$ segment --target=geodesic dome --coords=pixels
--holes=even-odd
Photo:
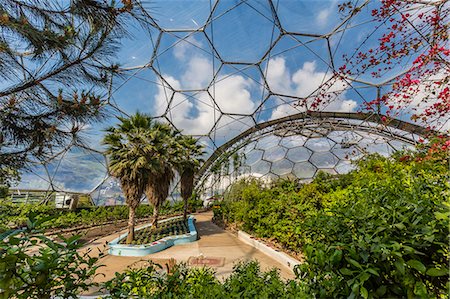
[[[116,116],[130,115],[138,110],[173,125],[183,133],[196,136],[206,147],[207,157],[214,156],[202,170],[199,184],[205,188],[221,190],[233,179],[248,175],[273,178],[287,176],[310,180],[320,169],[332,173],[343,173],[352,169],[351,161],[367,153],[378,152],[385,155],[414,144],[423,133],[418,126],[411,129],[406,125],[396,126],[397,122],[387,124],[380,121],[381,114],[361,114],[359,118],[351,116],[357,111],[364,112],[364,105],[390,89],[393,80],[412,64],[408,60],[404,65],[385,71],[377,80],[371,77],[370,72],[357,78],[332,79],[338,67],[343,64],[343,54],[350,56],[373,47],[386,29],[385,25],[371,21],[370,13],[375,4],[370,1],[351,1],[356,9],[350,16],[340,15],[338,5],[349,1],[296,1],[292,0],[174,1],[152,1],[147,10],[154,20],[150,29],[129,24],[133,38],[123,41],[122,50],[118,55],[121,66],[112,78],[112,88],[108,94],[109,119],[97,127],[86,127],[86,147],[64,151],[48,164],[38,164],[23,175],[18,188],[88,193],[97,205],[124,203],[118,182],[109,176],[107,162],[100,142],[104,128],[116,124]],[[419,4],[413,13],[418,14],[429,9],[427,3]],[[319,94],[328,99],[319,106],[311,105]],[[315,116],[308,111],[346,113],[330,115]],[[173,187],[172,198],[178,198],[176,181]],[[245,135],[228,144],[225,150],[222,146],[241,134]],[[397,117],[407,119],[409,111]],[[292,115],[304,115],[293,120]],[[380,113],[386,111],[380,106]]]

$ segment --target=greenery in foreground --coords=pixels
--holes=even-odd
[[[159,272],[161,268],[157,265],[152,265],[149,267],[136,270],[129,270],[123,273],[116,273],[116,277],[105,283],[104,290],[110,293],[109,298],[201,298],[207,299],[212,298],[301,298],[307,298],[307,294],[303,292],[302,286],[294,281],[285,282],[280,277],[276,269],[265,272],[261,271],[259,264],[255,261],[240,263],[235,266],[229,278],[222,282],[217,279],[214,275],[214,271],[208,268],[188,268],[183,265],[178,265],[168,274]]]
[[[52,219],[39,224],[41,229],[62,228],[67,228],[81,226],[88,226],[97,225],[108,222],[124,220],[128,219],[128,206],[102,206],[79,209],[74,211],[63,209],[58,209],[50,205],[28,204],[16,204],[6,201],[0,201],[0,232],[5,231],[11,228],[16,228],[25,226],[30,215],[35,215],[36,220],[45,219]],[[182,201],[171,204],[167,202],[161,209],[161,213],[165,215],[184,212],[183,202]],[[140,205],[136,211],[136,215],[137,219],[150,217],[154,211],[151,205]],[[190,210],[194,211],[202,207],[202,200],[191,200],[188,205]]]
[[[236,265],[232,274],[226,281],[221,282],[214,276],[214,272],[207,268],[199,268],[189,269],[182,265],[176,265],[168,274],[158,265],[152,265],[146,268],[129,270],[122,273],[117,273],[113,279],[101,285],[92,281],[99,267],[98,258],[91,257],[89,252],[85,253],[76,252],[82,246],[79,242],[79,236],[63,239],[64,243],[58,243],[42,234],[37,228],[49,219],[43,219],[37,220],[33,217],[27,221],[27,227],[19,230],[9,231],[0,236],[0,299],[7,298],[50,298],[56,296],[63,298],[72,298],[91,287],[96,286],[110,294],[108,298],[296,298],[303,297],[302,286],[293,281],[289,282],[282,281],[276,269],[262,273],[257,262],[251,262]]]
[[[214,208],[215,219],[229,225],[233,225],[256,236],[274,240],[286,249],[305,254],[306,262],[296,269],[296,273],[309,295],[320,297],[378,298],[419,297],[423,298],[448,297],[449,285],[449,195],[448,159],[445,152],[440,155],[400,154],[391,159],[378,156],[370,156],[359,163],[359,170],[334,178],[325,174],[319,175],[312,183],[299,186],[295,182],[281,181],[271,186],[264,186],[262,182],[255,180],[240,181],[230,189],[221,205]]]

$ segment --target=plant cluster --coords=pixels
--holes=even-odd
[[[92,281],[100,265],[96,265],[98,258],[90,257],[89,252],[81,253],[76,250],[82,247],[79,243],[80,235],[67,238],[60,236],[62,243],[58,243],[45,236],[36,228],[49,219],[43,218],[38,220],[32,215],[27,221],[27,228],[9,231],[0,235],[0,298],[49,298],[57,296],[64,298],[71,298],[94,285]]]
[[[450,206],[447,200],[449,193],[448,155],[444,152],[433,156],[422,152],[416,153],[399,153],[392,158],[385,158],[375,155],[360,161],[357,170],[345,175],[337,177],[321,174],[311,184],[299,185],[294,182],[282,181],[265,188],[258,180],[242,181],[231,188],[221,205],[214,207],[215,218],[238,227],[259,237],[273,239],[287,249],[302,252],[306,258],[306,262],[296,269],[298,278],[304,283],[307,291],[311,296],[324,297],[354,297],[375,298],[398,297],[444,298],[448,293],[449,279],[448,275],[449,249],[448,245],[449,233]]]
[[[0,201],[0,231],[5,231],[11,228],[19,228],[25,226],[29,215],[34,214],[37,220],[46,219],[51,219],[40,224],[41,229],[60,228],[67,228],[86,225],[88,226],[97,225],[109,222],[128,219],[128,206],[102,206],[79,209],[74,211],[59,209],[53,207],[49,205],[29,204],[16,204],[6,201]],[[183,206],[178,203],[172,205],[168,203],[161,208],[161,214],[165,215],[183,212]],[[148,218],[152,213],[153,209],[151,205],[140,205],[136,211],[136,219]]]
[[[149,227],[136,231],[134,241],[130,244],[138,245],[145,244],[149,244],[153,242],[157,241],[163,238],[171,236],[176,236],[186,234],[190,232],[188,226],[187,221],[182,218],[177,218],[162,222],[157,228]],[[122,238],[121,243],[125,245],[126,240]]]
[[[165,274],[160,271],[161,267],[157,265],[153,265],[147,268],[135,270],[131,270],[121,273],[116,273],[116,277],[105,284],[105,288],[110,294],[110,298],[221,298],[306,298],[306,294],[302,292],[301,286],[294,281],[284,282],[280,277],[277,271],[273,269],[267,272],[261,272],[258,262],[252,261],[235,265],[232,274],[225,281],[221,282],[214,276],[214,272],[208,268],[188,268],[183,265],[177,265],[173,271],[169,274]]]
[[[180,174],[181,193],[184,203],[184,218],[186,218],[188,201],[192,196],[195,174],[201,163],[200,157],[203,153],[202,148],[193,137],[184,136],[167,124],[155,121],[149,115],[137,113],[128,118],[119,117],[120,123],[115,127],[109,127],[103,141],[107,148],[106,153],[109,157],[110,173],[119,180],[129,208],[129,223],[127,239],[128,245],[134,240],[135,212],[144,194],[153,207],[153,216],[152,225],[157,228],[160,208],[169,195],[169,190],[176,171]]]

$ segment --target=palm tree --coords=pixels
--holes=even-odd
[[[153,144],[155,155],[147,158],[152,166],[147,178],[144,191],[148,200],[153,206],[153,214],[152,227],[156,228],[158,225],[159,212],[162,205],[169,195],[169,189],[174,177],[173,164],[173,159],[177,150],[175,140],[179,132],[174,130],[173,128],[166,124],[154,122],[150,130],[148,142]]]
[[[196,139],[190,136],[181,136],[177,139],[178,145],[178,153],[175,157],[176,161],[175,166],[180,176],[181,193],[184,203],[184,211],[183,216],[186,221],[187,215],[188,201],[191,197],[193,192],[194,186],[194,181],[195,175],[199,168],[203,160],[199,158],[204,154],[202,145],[198,144]]]
[[[128,230],[127,243],[131,243],[134,239],[135,217],[135,213],[136,209],[139,205],[143,195],[149,172],[148,156],[154,152],[153,146],[147,142],[149,129],[153,126],[151,118],[143,114],[137,113],[129,118],[119,118],[120,122],[116,127],[111,127],[107,129],[107,133],[103,140],[103,144],[107,145],[106,153],[109,159],[109,168],[111,175],[119,179],[129,210]]]

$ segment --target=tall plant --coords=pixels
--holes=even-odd
[[[0,113],[0,176],[4,181],[14,177],[15,170],[30,166],[30,161],[51,159],[57,150],[63,151],[75,144],[80,144],[79,133],[85,125],[101,120],[104,113],[104,105],[108,100],[100,95],[109,85],[111,78],[111,72],[116,67],[111,63],[119,48],[120,38],[125,36],[127,25],[136,20],[143,25],[146,23],[145,11],[141,6],[139,1],[89,1],[83,0],[63,1],[49,0],[29,1],[1,0],[0,5]]]
[[[148,142],[149,132],[153,125],[151,118],[138,112],[130,118],[119,118],[120,122],[117,127],[108,128],[105,136],[103,142],[107,147],[106,153],[109,158],[109,167],[111,175],[119,179],[123,193],[124,193],[129,210],[128,232],[127,243],[131,243],[134,238],[135,218],[135,212],[141,201],[148,178],[149,173],[152,166],[148,162],[148,157],[154,155],[154,145]]]
[[[185,220],[187,216],[188,200],[192,195],[194,187],[194,181],[195,175],[199,168],[202,161],[204,161],[200,157],[204,154],[202,145],[198,144],[198,141],[194,138],[190,136],[180,136],[177,141],[178,145],[178,154],[176,155],[176,159],[175,166],[180,176],[181,193],[184,203],[184,211],[183,216]]]
[[[177,152],[176,137],[179,134],[173,128],[166,124],[154,122],[151,128],[149,128],[148,140],[146,141],[153,145],[153,153],[147,157],[149,165],[149,171],[145,187],[145,193],[149,202],[154,206],[152,226],[157,228],[160,208],[169,195],[169,189],[174,177],[173,162]]]

